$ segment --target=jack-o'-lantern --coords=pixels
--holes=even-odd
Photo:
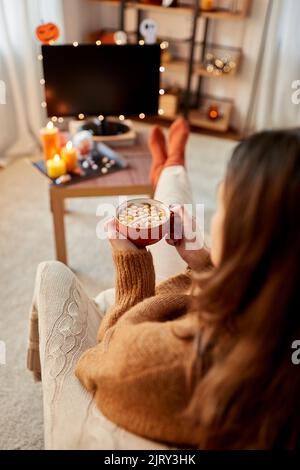
[[[58,27],[56,24],[49,22],[50,23],[46,23],[39,25],[36,29],[36,35],[39,40],[44,44],[50,44],[54,42],[58,39],[60,32]]]

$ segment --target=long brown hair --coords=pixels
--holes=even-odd
[[[199,446],[203,448],[238,449],[253,448],[257,449],[296,448],[300,441],[300,371],[291,361],[291,346],[293,341],[300,338],[300,130],[295,130],[281,131],[267,131],[254,135],[238,145],[230,161],[224,183],[225,213],[222,256],[220,264],[208,275],[194,282],[203,289],[194,297],[202,332],[199,342],[202,377],[195,389],[193,406],[198,406]],[[207,371],[202,365],[206,357]]]

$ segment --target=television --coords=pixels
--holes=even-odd
[[[77,117],[81,114],[85,116],[114,116],[125,115],[126,117],[137,116],[142,113],[146,115],[155,115],[158,111],[160,76],[160,45],[108,45],[85,44],[81,45],[42,45],[43,64],[45,84],[45,94],[48,116]]]

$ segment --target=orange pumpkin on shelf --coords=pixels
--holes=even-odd
[[[59,29],[57,25],[51,22],[47,22],[49,23],[44,23],[40,25],[36,28],[36,35],[40,42],[44,44],[50,44],[56,41],[59,37],[60,33]]]

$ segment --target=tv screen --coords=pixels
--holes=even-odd
[[[160,45],[98,45],[87,44],[76,46],[70,45],[42,46],[43,65],[45,82],[45,91],[48,116],[77,116],[81,113],[87,116],[110,115],[117,115],[134,116],[139,114],[152,115],[158,112],[159,87],[160,77],[159,69],[160,65]]]

